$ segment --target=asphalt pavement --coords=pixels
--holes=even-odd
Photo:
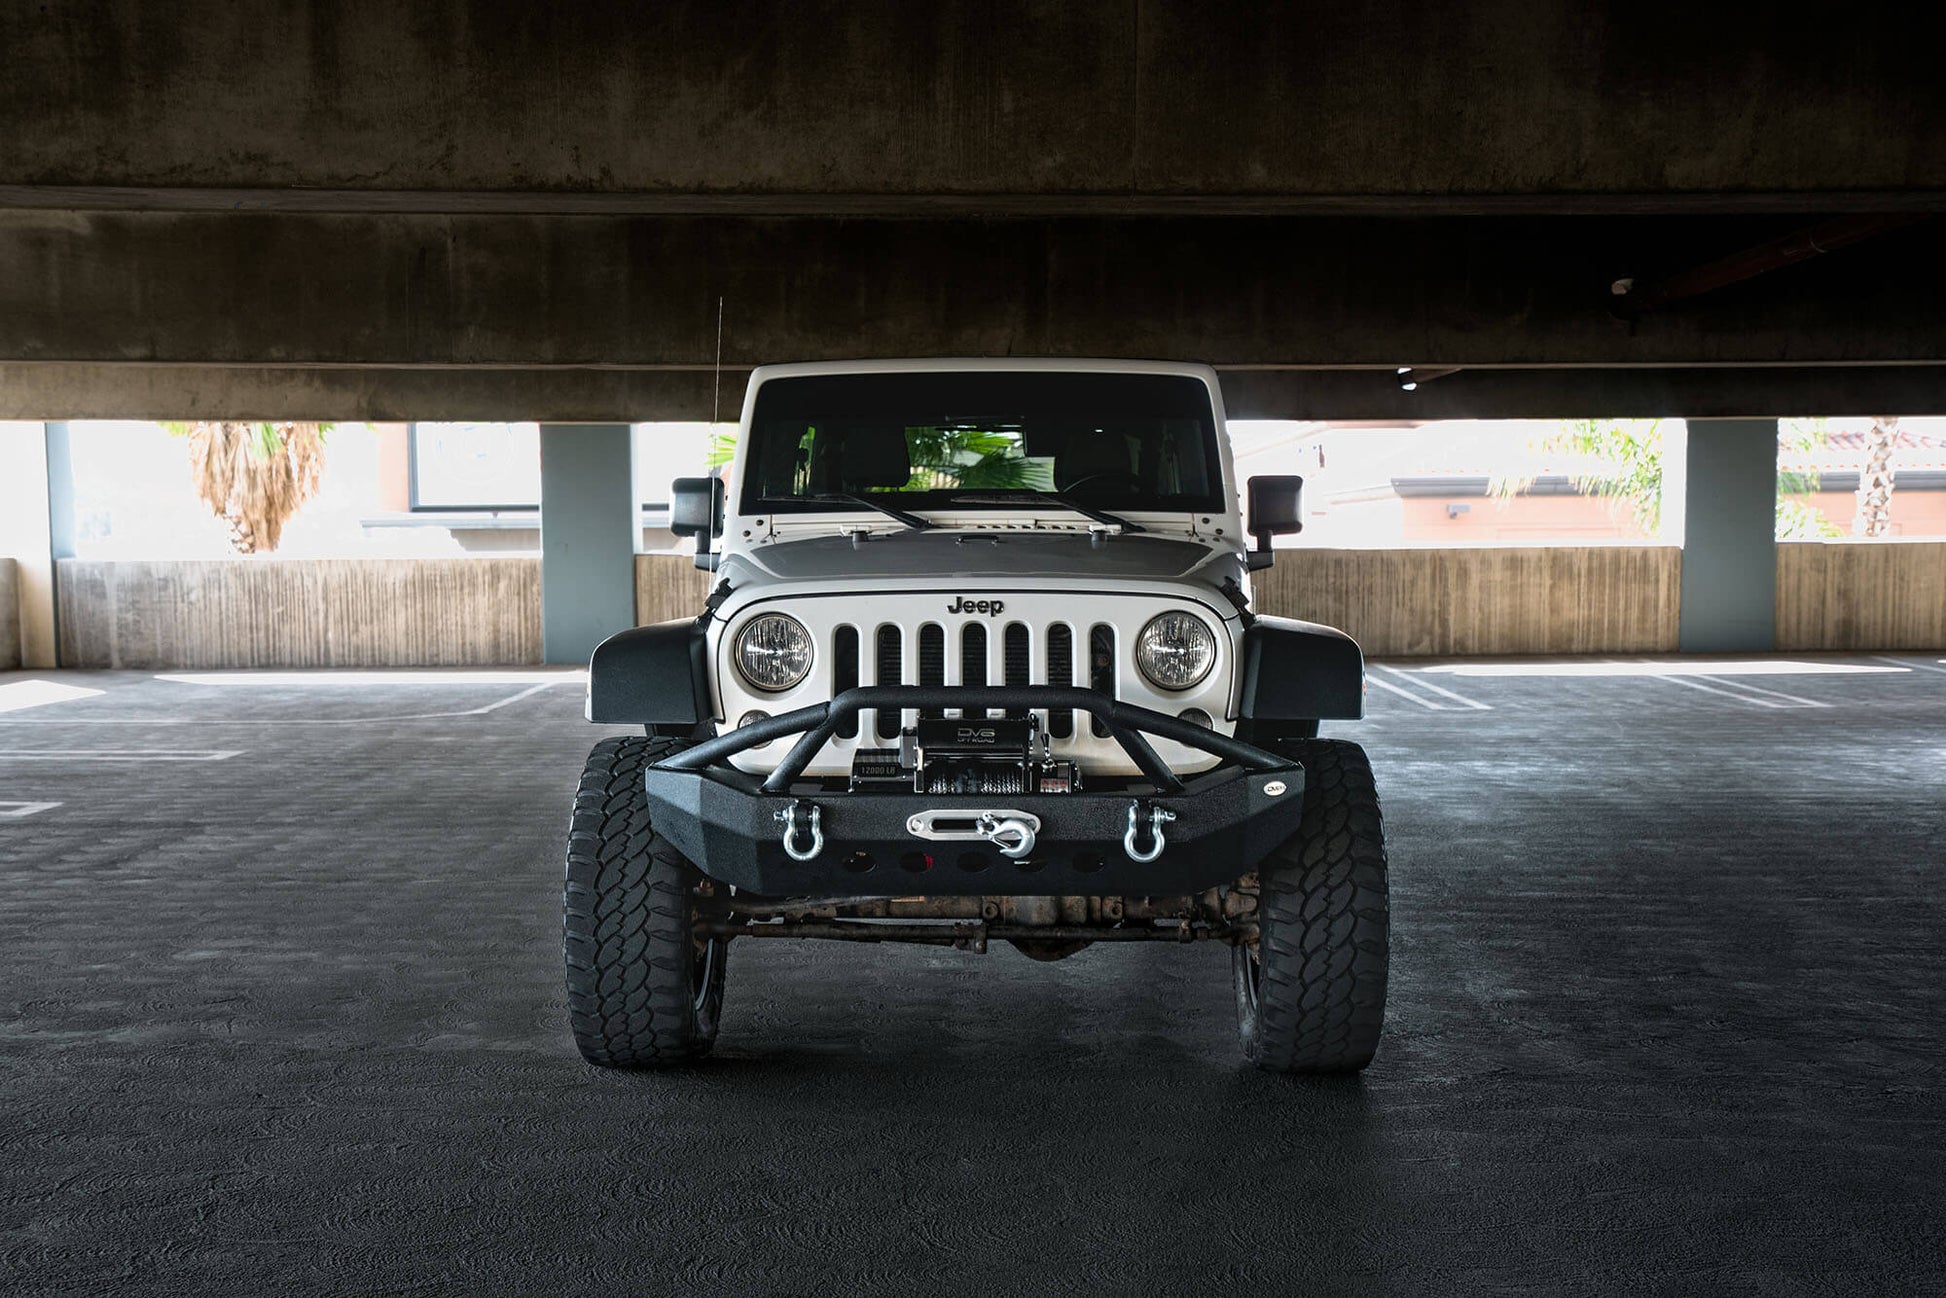
[[[1378,664],[1368,721],[1326,727],[1371,749],[1392,847],[1394,966],[1386,1041],[1362,1078],[1306,1082],[1250,1072],[1237,1053],[1227,953],[1216,947],[1101,945],[1060,963],[916,948],[746,942],[734,948],[717,1054],[674,1075],[607,1074],[581,1064],[566,1034],[559,965],[559,876],[569,804],[585,751],[610,729],[585,724],[576,680],[548,673],[0,673],[0,1291],[25,1294],[464,1294],[1895,1293],[1946,1292],[1946,674],[1940,654]]]

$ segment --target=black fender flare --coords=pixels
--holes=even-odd
[[[1352,637],[1332,627],[1274,616],[1257,616],[1243,632],[1241,717],[1251,720],[1355,720],[1363,717],[1365,688],[1362,651]]]
[[[682,619],[633,628],[608,637],[594,649],[589,666],[587,720],[599,723],[694,727],[713,717],[708,685],[707,645],[703,625],[696,619]]]

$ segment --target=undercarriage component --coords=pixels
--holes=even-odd
[[[1195,896],[1161,897],[1067,896],[963,896],[758,900],[742,895],[709,897],[697,922],[700,932],[714,938],[805,938],[936,945],[984,953],[990,941],[1007,940],[1035,958],[1058,959],[1097,941],[1248,942],[1255,940],[1257,901],[1253,878],[1245,878],[1237,888],[1212,889]]]

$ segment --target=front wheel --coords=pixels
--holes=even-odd
[[[563,912],[564,956],[571,1025],[577,1047],[590,1064],[620,1068],[656,1068],[682,1063],[706,1055],[715,1041],[722,1002],[727,942],[697,932],[696,899],[705,878],[652,826],[643,781],[645,768],[683,748],[683,740],[626,736],[602,741],[589,756],[576,797],[567,857]]]
[[[1369,762],[1360,746],[1345,741],[1308,739],[1280,745],[1305,772],[1303,819],[1299,831],[1259,866],[1259,928],[1257,940],[1236,946],[1234,972],[1241,1042],[1247,1059],[1262,1069],[1289,1073],[1338,1073],[1362,1070],[1372,1059],[1381,1034],[1387,990],[1389,951],[1389,909],[1382,819]]]

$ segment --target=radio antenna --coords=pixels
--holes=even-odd
[[[715,358],[713,380],[712,426],[720,422],[720,388],[722,353],[724,298],[719,294]]]

